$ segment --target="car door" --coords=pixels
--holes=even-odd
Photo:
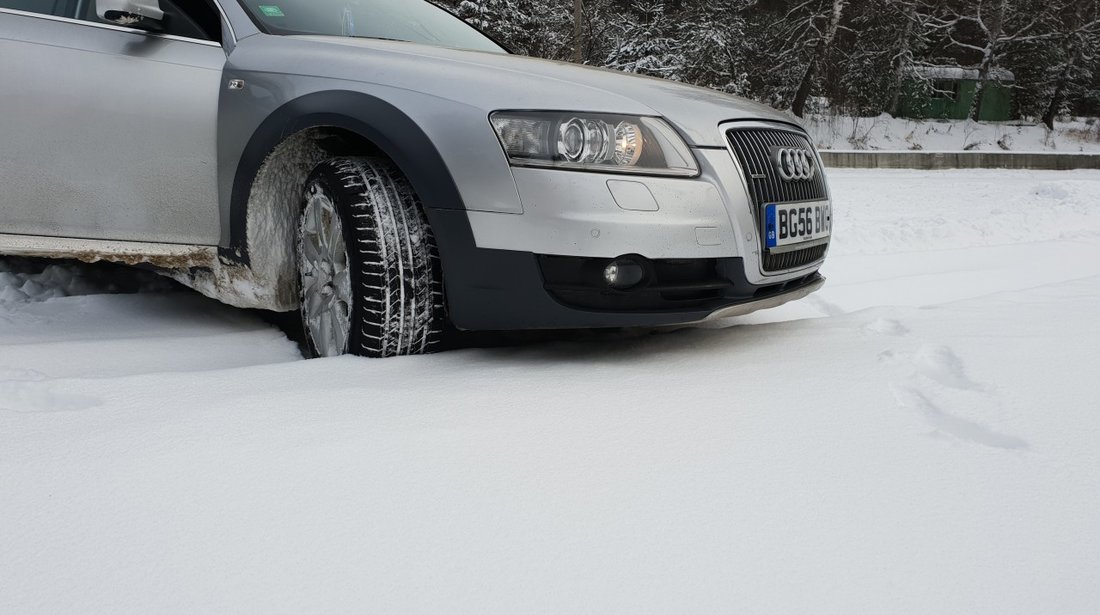
[[[0,0],[0,233],[78,238],[207,245],[217,245],[221,235],[217,190],[217,116],[221,74],[227,58],[218,40],[150,33],[94,21],[94,0]]]

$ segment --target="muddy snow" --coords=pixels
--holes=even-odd
[[[1100,355],[1100,173],[846,171],[830,173],[836,197],[836,234],[824,291],[804,301],[706,329],[527,343],[383,361],[348,358],[304,362],[284,335],[255,316],[145,279],[125,284],[90,269],[0,260],[0,613],[398,612],[403,613],[1092,613],[1100,602],[1100,411],[1096,393]]]

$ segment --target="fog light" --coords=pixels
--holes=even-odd
[[[623,290],[637,286],[646,278],[646,270],[643,265],[629,258],[620,258],[610,263],[604,270],[604,278],[607,284],[614,289]]]

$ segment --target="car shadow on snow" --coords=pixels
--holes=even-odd
[[[27,303],[72,296],[110,294],[190,292],[181,285],[150,270],[104,262],[86,263],[78,261],[23,257],[0,257],[0,303]]]
[[[555,363],[575,361],[606,362],[623,362],[656,352],[700,350],[700,346],[730,345],[732,331],[746,327],[733,326],[724,330],[703,330],[691,327],[651,329],[626,328],[595,330],[566,330],[499,332],[466,332],[453,330],[448,332],[439,350],[443,352],[476,351],[484,358],[492,360],[516,360]],[[0,262],[0,304],[15,305],[73,296],[109,294],[174,294],[199,295],[199,293],[157,273],[151,268],[102,262],[89,264],[77,261],[22,257],[1,257]],[[297,312],[283,313],[241,309],[245,313],[281,330],[303,350],[304,336],[300,316]]]
[[[674,361],[689,355],[706,354],[732,348],[741,348],[748,352],[763,344],[779,329],[802,326],[798,323],[774,323],[766,327],[747,325],[732,319],[719,324],[702,327],[687,325],[677,327],[483,333],[453,333],[446,350],[457,351],[472,351],[481,359],[491,362],[520,362],[528,366],[536,364],[588,363],[593,364],[627,364],[658,360]]]

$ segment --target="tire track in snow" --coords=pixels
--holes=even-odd
[[[962,360],[949,345],[922,344],[911,354],[889,349],[879,354],[879,362],[900,363],[911,372],[905,380],[890,383],[890,389],[900,406],[917,413],[934,429],[933,433],[944,434],[960,440],[989,447],[1010,450],[1027,450],[1030,446],[1023,439],[999,432],[981,421],[967,416],[977,414],[997,414],[1001,407],[987,387],[971,379]],[[910,329],[896,319],[878,318],[860,327],[865,334],[902,338],[910,335]]]
[[[1011,450],[1025,450],[1029,448],[1027,442],[1020,438],[1000,433],[985,425],[968,419],[943,409],[939,403],[932,400],[920,386],[908,385],[893,385],[892,390],[899,403],[905,407],[920,412],[936,432],[946,434],[958,439],[990,447]]]

